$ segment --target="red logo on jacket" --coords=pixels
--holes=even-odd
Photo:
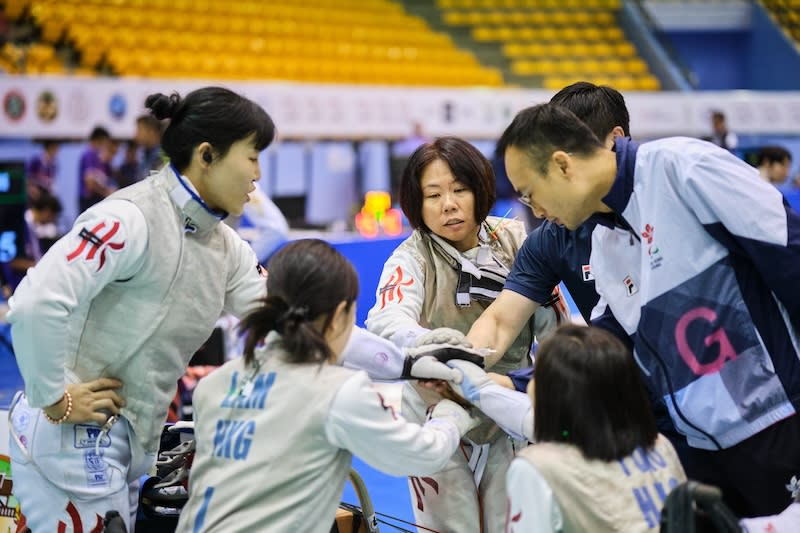
[[[107,248],[113,251],[118,251],[124,248],[125,244],[124,240],[120,242],[110,242],[113,237],[117,234],[120,228],[120,221],[115,221],[107,223],[104,221],[96,225],[90,231],[85,227],[80,230],[79,235],[81,241],[75,249],[67,255],[67,262],[70,263],[82,256],[85,262],[93,261],[97,256],[99,259],[99,264],[95,272],[99,272],[105,264],[106,258],[105,252]],[[112,226],[106,232],[101,235],[100,234],[108,225]]]
[[[404,273],[401,267],[397,266],[387,282],[383,287],[378,290],[381,297],[381,310],[385,307],[386,303],[393,301],[396,297],[399,304],[403,299],[402,286],[411,286],[414,282],[413,278],[410,278],[406,281],[404,281]]]

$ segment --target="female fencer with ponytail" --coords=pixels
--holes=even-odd
[[[429,420],[420,426],[395,416],[364,372],[337,366],[354,327],[359,280],[350,262],[321,239],[298,240],[281,249],[268,263],[267,298],[239,324],[246,337],[244,357],[230,361],[198,383],[193,398],[196,450],[189,481],[189,500],[181,512],[178,532],[293,531],[328,533],[349,472],[352,453],[391,476],[424,475],[441,470],[458,447],[461,436],[476,424],[457,404],[445,399],[434,407]]]
[[[206,87],[184,96],[153,94],[145,102],[157,119],[170,119],[161,144],[170,161],[157,174],[117,192],[80,215],[71,231],[53,246],[21,283],[9,304],[14,349],[25,384],[24,394],[18,393],[11,410],[11,452],[15,494],[32,532],[102,530],[102,518],[109,509],[119,511],[132,532],[139,476],[152,466],[169,404],[190,357],[209,336],[223,310],[242,317],[265,292],[265,282],[252,249],[223,220],[227,214],[240,214],[259,176],[258,156],[274,139],[275,128],[269,115],[255,103],[224,88]]]

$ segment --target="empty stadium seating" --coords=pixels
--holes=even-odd
[[[499,70],[483,67],[470,52],[457,49],[448,35],[432,31],[423,20],[406,14],[401,5],[387,0],[282,0],[265,3],[258,0],[231,0],[227,2],[203,0],[120,0],[112,3],[100,0],[10,0],[6,8],[11,17],[20,17],[27,8],[41,31],[42,40],[51,44],[67,41],[79,52],[81,66],[88,69],[103,67],[123,76],[222,79],[278,79],[321,82],[457,86],[472,85],[497,86],[503,83]]]
[[[797,45],[800,47],[800,0],[764,0],[763,4],[770,12],[777,22]]]
[[[532,86],[541,85],[550,89],[558,89],[572,82],[582,80],[611,84],[622,90],[658,90],[661,84],[650,72],[646,63],[639,58],[636,49],[625,37],[616,20],[616,14],[621,0],[436,0],[444,22],[450,26],[470,28],[472,37],[476,42],[497,43],[510,63],[510,71],[519,78],[528,80],[524,85]]]

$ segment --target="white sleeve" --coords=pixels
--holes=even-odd
[[[263,299],[267,294],[266,281],[267,274],[265,269],[260,266],[253,250],[233,229],[226,226],[224,228],[229,234],[227,238],[232,247],[230,260],[234,263],[228,278],[224,308],[225,311],[239,318],[244,316],[258,305],[258,300]]]
[[[382,396],[375,390],[366,374],[359,372],[346,381],[337,393],[332,404],[326,424],[326,436],[332,445],[348,450],[375,468],[388,474],[397,476],[416,475],[428,475],[442,469],[459,446],[460,436],[456,426],[447,420],[433,419],[421,426],[396,415],[392,407],[386,406]]]
[[[63,396],[65,384],[64,368],[65,350],[70,315],[76,308],[90,301],[108,284],[133,278],[143,265],[148,247],[148,227],[144,214],[131,202],[119,199],[110,199],[97,204],[81,214],[70,231],[52,246],[36,265],[29,270],[9,301],[8,321],[11,325],[13,344],[29,403],[33,407],[43,407],[53,404]]]
[[[355,326],[342,354],[343,359],[342,363],[344,367],[366,371],[370,378],[376,380],[396,380],[401,378],[405,360],[405,354],[394,344],[388,340],[357,326]]]
[[[511,390],[498,384],[493,383],[480,388],[480,410],[495,422],[507,433],[515,439],[533,441],[533,409],[531,401],[527,394],[515,390]]]
[[[506,526],[507,533],[557,533],[563,529],[563,521],[561,511],[550,486],[531,463],[521,458],[516,458],[511,462],[506,475],[506,487],[509,500],[508,522]]]
[[[376,303],[369,312],[365,325],[369,331],[390,340],[400,347],[413,346],[416,338],[429,330],[420,326],[419,322],[425,298],[425,275],[419,263],[408,253],[396,250],[384,265],[376,295]]]
[[[268,257],[284,242],[288,239],[289,227],[288,222],[280,210],[263,191],[259,184],[255,183],[256,190],[251,194],[251,200],[245,204],[243,214],[258,232],[257,237],[250,243],[259,260],[263,260]]]

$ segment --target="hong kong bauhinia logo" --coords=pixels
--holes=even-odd
[[[650,264],[651,270],[660,267],[663,259],[660,254],[660,250],[657,244],[654,243],[654,226],[646,223],[644,229],[641,234],[647,246],[648,254],[650,258]]]

